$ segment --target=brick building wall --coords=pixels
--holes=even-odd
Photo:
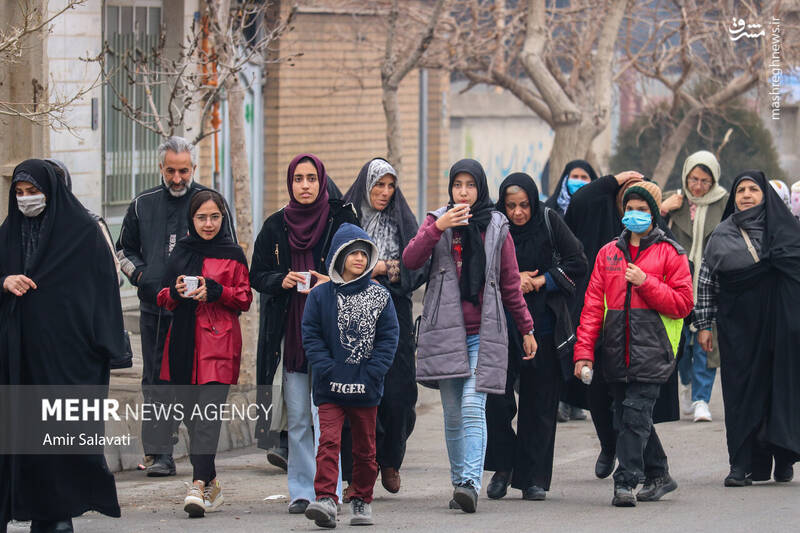
[[[329,174],[344,193],[349,188],[363,164],[374,157],[387,155],[387,145],[380,76],[380,67],[385,45],[385,35],[373,16],[359,15],[318,7],[300,7],[293,25],[295,29],[281,39],[277,55],[284,59],[300,52],[302,56],[269,67],[264,95],[265,130],[264,218],[287,203],[286,173],[288,164],[295,155],[302,152],[313,152],[323,161]],[[415,213],[418,203],[419,94],[419,71],[413,70],[401,84],[399,95],[403,141],[403,168],[399,179],[402,190]],[[429,131],[429,164],[437,167],[428,173],[431,177],[441,175],[442,151],[448,144],[441,139],[448,131],[442,125],[441,105],[429,105],[431,121],[437,128]],[[437,90],[428,92],[441,102],[440,79],[436,76]],[[280,12],[286,17],[290,5],[283,1]]]

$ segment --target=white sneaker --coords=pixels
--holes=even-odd
[[[184,482],[187,487],[187,494],[184,501],[184,511],[192,518],[196,518],[203,517],[205,512],[204,493],[203,495],[204,486],[200,481],[199,484],[191,484]]]
[[[693,418],[694,422],[712,422],[712,417],[708,405],[705,401],[701,400],[697,400],[692,404],[693,410]]]
[[[204,498],[205,512],[213,512],[217,511],[224,501],[224,499],[219,481],[214,478],[204,489]]]
[[[683,385],[682,382],[679,386],[679,400],[681,412],[685,415],[691,415],[694,413],[694,409],[693,404],[691,398],[691,390],[690,385]]]

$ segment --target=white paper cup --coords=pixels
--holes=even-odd
[[[462,203],[456,203],[455,205],[454,203],[454,208],[462,208],[466,207],[468,210],[468,215],[469,213],[470,204]],[[469,220],[465,220],[462,224],[463,225],[467,225],[469,224]]]
[[[581,381],[587,385],[591,384],[593,376],[593,371],[588,366],[584,366],[581,370]]]
[[[311,281],[311,272],[296,272],[304,277],[304,281],[297,283],[297,291],[304,291],[309,290]]]
[[[183,296],[189,298],[188,294],[196,290],[198,287],[199,282],[198,277],[194,276],[184,276],[184,283],[186,284],[186,288]]]

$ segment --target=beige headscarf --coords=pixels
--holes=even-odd
[[[698,207],[692,224],[692,244],[689,253],[689,259],[692,263],[694,268],[693,284],[695,303],[697,303],[698,277],[702,261],[705,222],[708,206],[720,200],[727,194],[726,190],[719,185],[720,171],[720,165],[715,155],[708,151],[703,150],[691,154],[685,161],[682,173],[682,185],[685,197]],[[692,169],[701,164],[711,170],[713,182],[711,189],[704,195],[696,198],[687,187],[687,178]]]

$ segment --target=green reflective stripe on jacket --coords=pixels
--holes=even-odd
[[[681,336],[683,325],[683,319],[673,319],[659,313],[660,317],[664,326],[672,348],[673,353],[673,357],[677,357],[677,354]]]

